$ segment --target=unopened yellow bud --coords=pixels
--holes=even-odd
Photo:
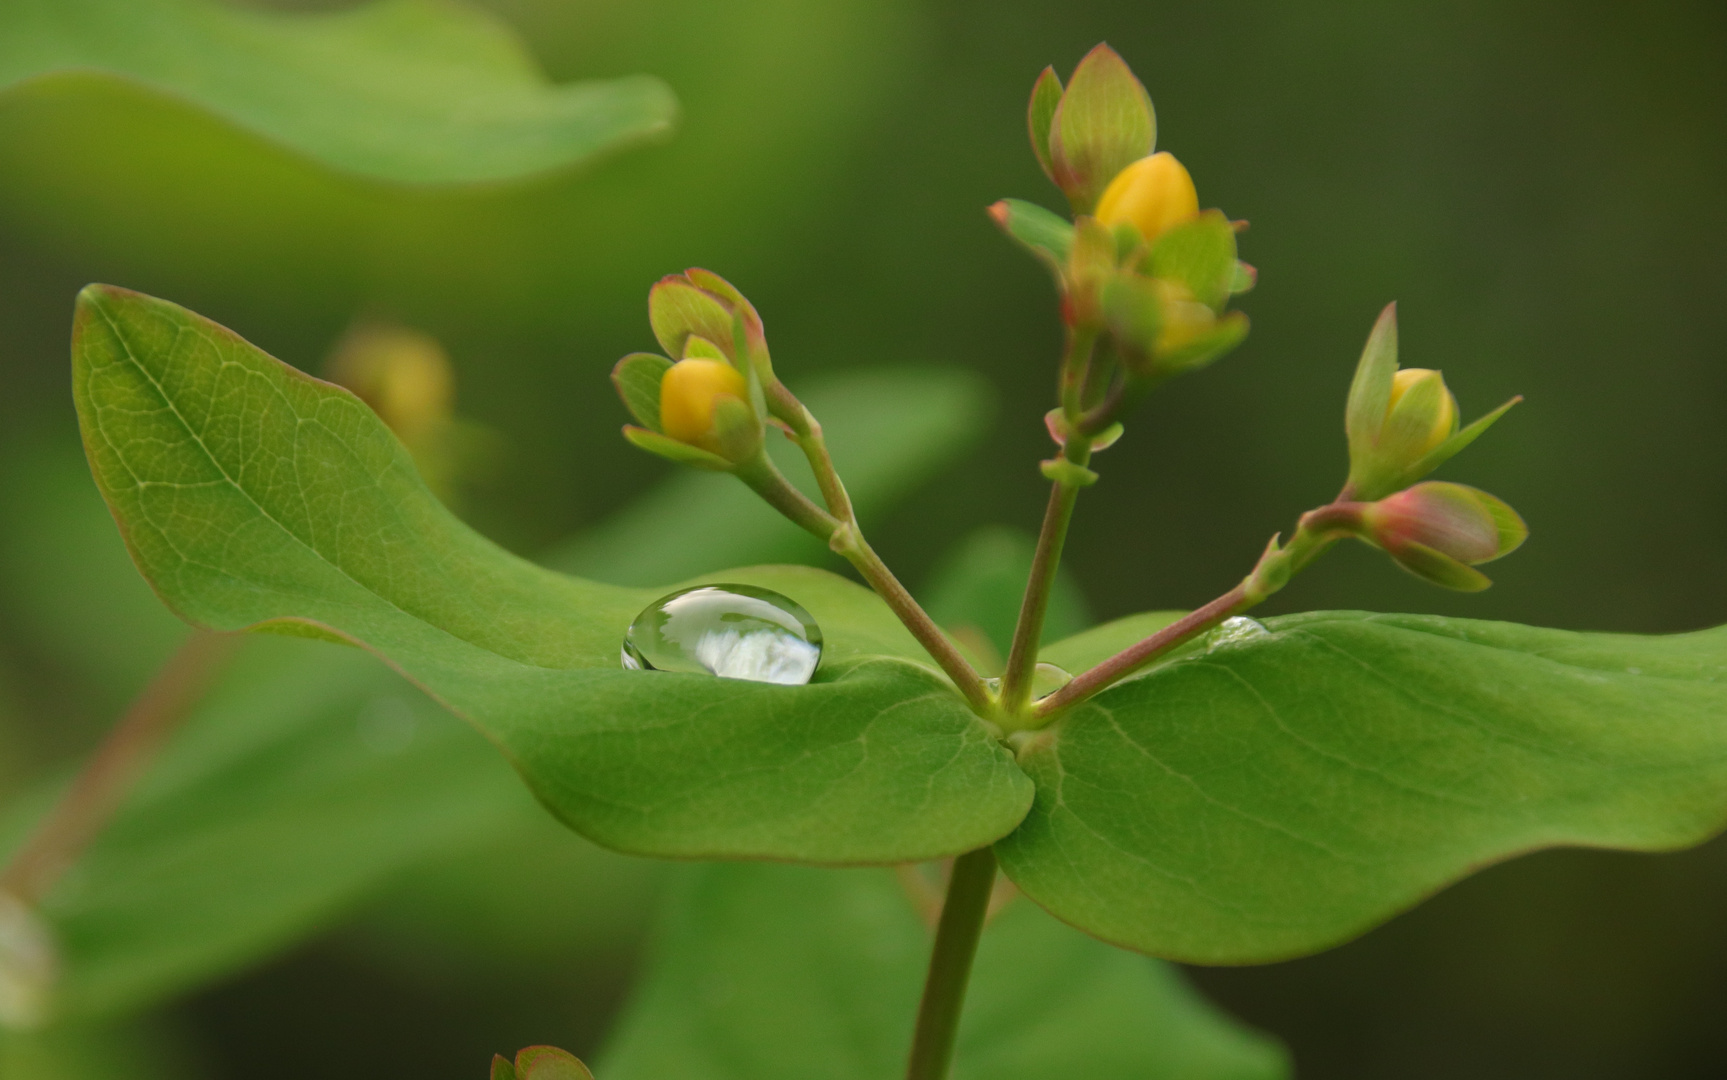
[[[666,371],[660,385],[660,423],[664,434],[674,439],[717,453],[721,452],[714,428],[715,402],[722,394],[746,401],[748,392],[747,383],[742,373],[726,361],[702,358],[680,360]]]
[[[1123,169],[1108,185],[1097,204],[1095,218],[1110,228],[1126,222],[1134,225],[1149,242],[1170,228],[1196,217],[1199,211],[1196,189],[1187,169],[1169,152],[1159,152],[1140,159]]]
[[[1439,381],[1442,393],[1440,407],[1434,411],[1428,433],[1424,441],[1417,449],[1418,454],[1426,453],[1448,439],[1456,429],[1458,421],[1458,407],[1454,396],[1444,385],[1441,373],[1431,369],[1406,368],[1397,370],[1394,376],[1387,411],[1388,415],[1396,409],[1399,402],[1409,390],[1419,383],[1431,378]]]

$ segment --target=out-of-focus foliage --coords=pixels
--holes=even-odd
[[[558,87],[547,86],[507,28],[453,0],[381,0],[335,15],[270,14],[199,0],[12,0],[0,9],[0,93],[25,88],[46,96],[65,92],[67,82],[121,79],[195,106],[338,170],[382,181],[439,184],[508,180],[565,167],[669,131],[677,106],[665,84],[650,76]]]

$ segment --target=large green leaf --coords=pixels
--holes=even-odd
[[[74,391],[92,467],[140,569],[176,611],[194,623],[226,630],[261,627],[354,640],[372,648],[499,743],[542,800],[573,827],[607,845],[648,855],[777,857],[832,862],[900,861],[959,851],[997,838],[1015,825],[1031,800],[1030,783],[872,593],[825,572],[793,567],[729,571],[722,578],[778,589],[802,603],[824,627],[828,652],[816,681],[800,688],[620,669],[617,652],[626,625],[658,592],[605,586],[553,573],[507,554],[457,522],[424,488],[403,449],[358,398],[279,363],[224,329],[173,305],[108,287],[90,287],[80,298],[74,353]]]
[[[635,936],[650,864],[603,853],[552,822],[490,746],[369,657],[329,646],[263,639],[158,757],[140,795],[130,800],[49,910],[69,944],[62,1016],[136,1008],[257,959],[317,929],[387,882],[350,941],[372,958],[421,973],[429,967],[511,972],[512,982]],[[17,627],[79,663],[83,682],[104,684],[102,699],[135,687],[184,630],[137,577],[82,460],[40,443],[13,449],[0,482],[0,501],[21,511],[0,516],[0,581]],[[841,409],[829,421],[830,438],[848,450],[857,505],[875,510],[928,465],[877,435],[915,435],[880,425],[881,413]],[[925,394],[924,418],[971,431],[978,401],[967,380],[908,373],[836,380],[811,399],[879,398],[893,389]],[[727,554],[762,532],[759,521],[697,506],[697,531]],[[57,785],[11,811],[0,825],[2,851],[35,819]],[[676,574],[711,569],[699,544],[682,552]],[[609,557],[605,543],[582,547],[601,566]],[[625,529],[617,542],[633,547],[643,540]]]
[[[1359,933],[1485,864],[1554,844],[1660,851],[1700,842],[1727,822],[1727,628],[1661,637],[1591,634],[1422,616],[1316,613],[1269,620],[1270,633],[1196,652],[1104,692],[1025,744],[1019,758],[1038,783],[1038,802],[1020,829],[996,846],[1004,869],[1025,891],[1060,917],[1107,940],[1157,955],[1202,962],[1260,962],[1316,951]]]
[[[0,89],[88,79],[121,79],[212,112],[241,128],[338,169],[372,179],[408,183],[468,183],[504,180],[564,168],[668,131],[677,111],[672,93],[661,81],[646,75],[553,87],[543,79],[520,43],[494,18],[449,0],[380,0],[349,11],[319,15],[258,12],[205,0],[10,0],[0,7]]]
[[[931,937],[892,873],[878,870],[828,871],[754,863],[694,868],[673,896],[662,925],[657,954],[596,1073],[609,1080],[888,1080],[903,1073]],[[1054,1076],[1093,1080],[1268,1080],[1289,1075],[1284,1055],[1270,1040],[1235,1025],[1194,995],[1174,968],[1109,948],[1063,926],[1022,900],[1012,904],[985,930],[958,1035],[955,1080],[1044,1080]]]

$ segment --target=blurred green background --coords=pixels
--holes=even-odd
[[[998,389],[997,422],[982,443],[872,527],[877,547],[914,587],[978,524],[1036,527],[1058,325],[1045,272],[994,232],[982,207],[1005,195],[1060,205],[1026,146],[1022,112],[1032,79],[1046,62],[1065,72],[1099,39],[1115,45],[1147,83],[1159,110],[1160,142],[1191,168],[1203,201],[1253,223],[1241,251],[1260,271],[1248,344],[1221,365],[1163,390],[1100,463],[1069,542],[1070,566],[1097,617],[1202,603],[1240,577],[1269,535],[1336,491],[1344,468],[1341,402],[1357,353],[1381,304],[1399,300],[1404,364],[1442,368],[1469,418],[1517,392],[1528,400],[1444,475],[1492,490],[1524,512],[1533,536],[1481,597],[1438,593],[1355,547],[1325,559],[1268,607],[1431,611],[1595,630],[1666,632],[1727,621],[1727,199],[1727,9],[1715,2],[1238,3],[808,0],[491,0],[555,80],[653,72],[673,85],[685,112],[676,138],[569,175],[475,191],[409,191],[349,180],[147,93],[83,84],[30,89],[0,99],[0,523],[31,520],[82,483],[65,360],[72,295],[86,281],[109,281],[178,301],[312,371],[357,315],[388,316],[437,335],[454,357],[463,413],[505,435],[504,468],[468,498],[466,517],[505,546],[533,555],[603,519],[666,471],[617,437],[624,416],[604,377],[618,355],[649,346],[645,290],[660,274],[702,264],[738,283],[761,310],[787,383],[871,366],[938,363],[976,370]],[[1721,1077],[1727,1066],[1727,848],[1718,843],[1675,857],[1552,852],[1493,869],[1333,954],[1270,967],[1196,974],[1215,999],[1289,1042],[1304,1075],[1334,1077]],[[218,1076],[478,1075],[475,1053],[553,1036],[591,1049],[625,987],[635,924],[623,915],[580,969],[532,993],[538,1013],[495,988],[518,980],[354,926],[194,999],[148,1039],[167,1039]],[[146,673],[100,659],[89,626],[121,639],[162,632],[63,609],[15,542],[0,590],[0,789],[82,753]],[[111,565],[111,536],[88,554],[92,574]]]

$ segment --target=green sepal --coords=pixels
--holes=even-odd
[[[1040,470],[1046,479],[1067,487],[1085,487],[1096,483],[1100,474],[1063,457],[1059,457],[1040,462]]]
[[[1504,501],[1484,491],[1471,489],[1479,503],[1493,519],[1498,530],[1499,550],[1494,559],[1501,558],[1515,551],[1527,540],[1529,533],[1527,525],[1518,513]]]
[[[1113,232],[1093,218],[1081,215],[1075,222],[1073,241],[1063,276],[1069,318],[1079,325],[1094,325],[1100,316],[1101,291],[1109,280],[1117,275],[1117,256]]]
[[[1150,271],[1153,277],[1177,281],[1186,286],[1196,299],[1220,314],[1231,293],[1237,268],[1235,231],[1226,216],[1219,210],[1207,210],[1193,220],[1174,226],[1159,237],[1150,252]]]
[[[1059,277],[1068,261],[1074,238],[1074,226],[1066,219],[1038,205],[1018,199],[1002,199],[987,210],[991,218],[1004,233],[1052,269]]]
[[[709,359],[730,362],[728,355],[718,345],[699,335],[691,334],[685,339],[682,359],[696,358]]]
[[[766,341],[764,324],[751,302],[731,283],[713,272],[700,268],[689,268],[684,276],[698,287],[716,296],[731,306],[733,325],[733,344],[736,357],[747,357],[763,382],[769,384],[776,382]],[[741,339],[736,330],[737,322],[741,318],[744,329]]]
[[[1116,443],[1122,436],[1125,430],[1124,425],[1118,421],[1110,425],[1095,435],[1091,437],[1091,446],[1093,453],[1107,449]]]
[[[672,366],[672,361],[660,355],[648,353],[632,353],[616,363],[610,377],[626,408],[642,427],[656,433],[661,430],[660,415],[660,385],[665,374]]]
[[[1515,405],[1522,401],[1522,397],[1517,395],[1494,410],[1460,429],[1437,447],[1430,451],[1391,481],[1386,490],[1399,490],[1414,483],[1430,473],[1474,441]]]
[[[1235,311],[1223,315],[1207,332],[1184,346],[1159,355],[1157,365],[1159,375],[1168,376],[1196,370],[1215,361],[1234,349],[1244,340],[1250,329],[1249,319],[1243,312]]]
[[[1351,384],[1346,409],[1346,431],[1352,463],[1370,453],[1388,411],[1394,377],[1398,367],[1398,343],[1395,301],[1383,309],[1366,343]]]
[[[553,1046],[535,1046],[522,1049],[517,1055],[514,1066],[514,1074],[518,1080],[594,1080],[592,1074],[582,1062],[569,1052]]]
[[[490,1080],[519,1080],[518,1075],[512,1063],[501,1055],[495,1054],[491,1062]]]
[[[1476,592],[1484,590],[1491,585],[1491,580],[1478,570],[1428,546],[1414,542],[1406,542],[1391,556],[1398,565],[1412,574],[1435,585],[1461,592]]]
[[[672,275],[661,279],[651,288],[649,298],[649,319],[656,338],[668,356],[683,357],[687,338],[693,333],[724,349],[732,344],[732,311],[714,294],[693,284],[685,275]]]
[[[1373,442],[1370,467],[1390,465],[1393,469],[1406,462],[1417,461],[1424,455],[1424,447],[1429,444],[1436,421],[1448,410],[1448,391],[1439,371],[1418,376],[1410,383],[1386,415],[1377,437]],[[1455,419],[1447,437],[1455,433]]]
[[[650,430],[626,424],[622,431],[627,440],[639,448],[680,464],[715,471],[732,471],[734,465],[721,456]]]
[[[1251,265],[1238,260],[1235,265],[1230,285],[1230,293],[1235,296],[1252,290],[1257,282],[1257,269]]]
[[[1162,306],[1152,281],[1137,275],[1120,274],[1109,277],[1101,291],[1102,316],[1121,349],[1122,355],[1132,373],[1144,377],[1152,374],[1157,341],[1162,327]]]
[[[754,410],[749,403],[728,395],[718,397],[714,403],[713,429],[722,452],[720,456],[729,462],[741,462],[755,458],[761,449],[764,431],[761,412]],[[759,384],[752,381],[752,389],[759,395]]]
[[[1121,57],[1105,44],[1098,44],[1078,65],[1052,118],[1050,150],[1055,182],[1067,195],[1076,213],[1089,213],[1111,180],[1127,165],[1150,154],[1155,143],[1155,116],[1150,96]]]
[[[1033,151],[1044,173],[1054,182],[1056,178],[1050,151],[1050,139],[1054,117],[1063,95],[1063,86],[1053,66],[1048,66],[1040,74],[1034,85],[1028,108],[1028,129]]]

